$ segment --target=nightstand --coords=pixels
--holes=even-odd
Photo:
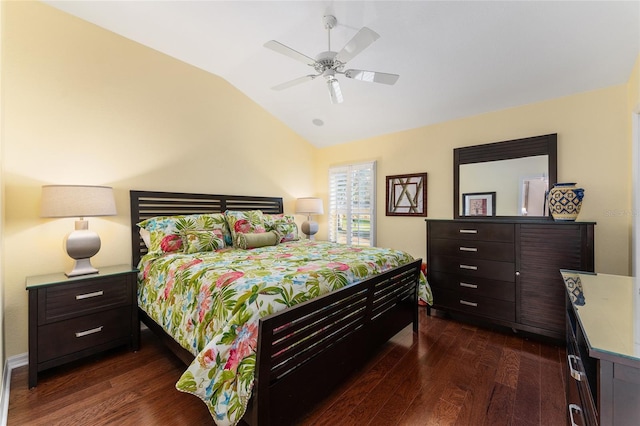
[[[137,306],[137,271],[127,264],[101,268],[99,273],[69,278],[62,273],[26,277],[26,288],[29,293],[29,388],[36,386],[38,372],[88,356],[121,345],[128,345],[134,351],[139,349],[140,329]]]

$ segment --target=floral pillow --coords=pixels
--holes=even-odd
[[[263,213],[259,210],[237,211],[231,210],[227,210],[225,214],[232,239],[234,247],[238,248],[238,235],[252,233],[262,233],[266,232]]]
[[[173,216],[154,217],[138,223],[139,227],[149,232],[150,236],[150,243],[148,247],[150,253],[169,253],[183,250],[183,236],[180,234],[190,230],[207,230],[212,231],[217,230],[222,233],[223,239],[231,241],[231,236],[227,227],[225,216],[221,213],[204,214]]]
[[[300,240],[297,226],[292,215],[280,214],[264,214],[266,230],[276,230],[281,236],[280,243],[290,241]]]
[[[224,237],[222,231],[219,229],[214,229],[212,230],[185,230],[180,233],[182,240],[183,249],[184,253],[191,254],[201,252],[215,251],[225,247]]]

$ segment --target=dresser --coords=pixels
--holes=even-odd
[[[473,220],[469,219],[447,220],[437,220],[427,219],[426,223],[427,229],[427,276],[434,295],[434,308],[463,315],[468,318],[496,324],[553,338],[564,341],[565,331],[565,292],[562,279],[558,272],[562,268],[594,271],[594,222],[555,222],[548,220]]]
[[[569,424],[592,426],[637,426],[640,422],[640,281],[631,277],[561,270],[566,289],[566,319],[567,368],[566,387]]]
[[[127,265],[100,268],[100,273],[69,278],[62,273],[26,277],[26,288],[29,293],[29,387],[37,386],[38,372],[121,345],[128,345],[133,351],[139,348],[139,326],[137,306],[136,270]]]

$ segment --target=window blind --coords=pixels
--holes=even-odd
[[[376,172],[376,162],[371,162],[330,167],[329,172],[329,241],[355,245],[370,246],[375,246],[375,240]]]

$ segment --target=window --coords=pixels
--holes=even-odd
[[[374,246],[376,242],[375,235],[375,213],[376,175],[375,171],[376,161],[370,162],[333,167],[329,168],[329,240],[333,242],[364,246]]]

